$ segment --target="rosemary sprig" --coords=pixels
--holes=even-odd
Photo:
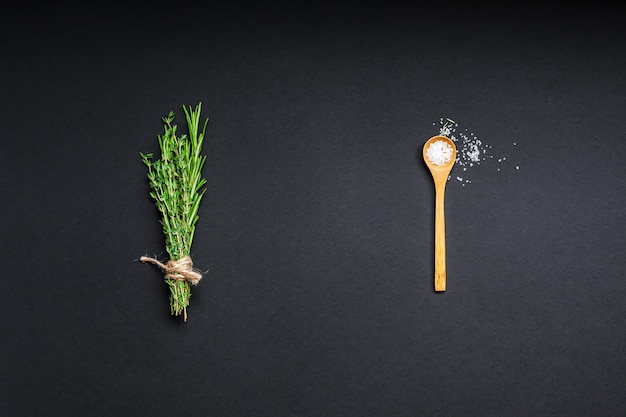
[[[150,188],[150,194],[161,214],[161,222],[165,238],[165,247],[171,261],[178,261],[190,256],[196,224],[199,218],[198,211],[201,200],[207,189],[202,187],[207,183],[201,174],[206,158],[201,153],[208,120],[207,118],[200,132],[201,102],[195,108],[183,106],[189,133],[177,137],[177,125],[173,124],[175,114],[171,111],[162,119],[164,126],[164,133],[157,136],[162,159],[154,160],[152,153],[140,153],[141,159],[148,168],[148,177]],[[182,314],[186,322],[187,316],[187,309],[191,295],[190,281],[186,279],[171,279],[166,276],[165,280],[169,287],[170,293],[169,297],[171,314],[177,316]]]

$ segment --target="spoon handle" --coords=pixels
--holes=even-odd
[[[434,281],[435,291],[441,292],[446,290],[446,253],[445,230],[444,196],[445,187],[436,187],[435,227],[435,283]]]

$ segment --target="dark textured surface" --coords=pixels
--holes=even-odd
[[[624,416],[626,263],[624,259],[626,100],[624,6],[621,2],[510,5],[485,3],[412,7],[392,3],[385,6],[208,7],[186,16],[178,5],[168,9],[124,8],[23,9],[2,15],[1,75],[2,127],[0,160],[2,293],[0,329],[0,414],[10,416],[56,415],[365,416]],[[210,271],[193,291],[188,323],[169,316],[166,288],[159,270],[135,261],[142,254],[163,256],[163,239],[138,152],[156,151],[161,116],[174,109],[183,126],[181,105],[201,102],[209,123],[206,142],[208,191],[202,205],[192,255],[197,267]],[[448,290],[440,295],[433,291],[433,186],[420,157],[422,144],[437,131],[440,118],[449,116],[493,146],[493,153],[507,157],[506,163],[473,167],[471,185],[452,179],[447,189]]]

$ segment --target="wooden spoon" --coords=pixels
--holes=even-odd
[[[435,279],[434,281],[435,291],[446,291],[446,260],[445,227],[444,200],[445,187],[451,170],[455,162],[456,156],[456,147],[453,141],[444,136],[434,136],[427,141],[423,148],[423,158],[431,173],[434,181],[436,197],[435,214]],[[427,151],[431,145],[438,141],[442,141],[449,145],[452,149],[451,157],[442,166],[430,160],[427,154]]]

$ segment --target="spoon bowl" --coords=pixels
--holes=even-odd
[[[441,292],[446,290],[446,256],[445,233],[445,222],[444,201],[445,187],[450,173],[456,160],[456,147],[453,141],[446,137],[438,135],[431,138],[426,142],[423,148],[423,158],[432,175],[434,181],[436,198],[435,199],[435,272],[434,283],[435,291]]]
[[[430,138],[425,144],[423,148],[423,158],[432,175],[436,185],[441,182],[444,187],[456,159],[456,147],[454,142],[447,137],[439,135]],[[431,146],[437,142],[442,142],[450,147],[451,151],[449,159],[444,164],[439,164],[440,161],[431,160],[428,155],[428,152]]]

